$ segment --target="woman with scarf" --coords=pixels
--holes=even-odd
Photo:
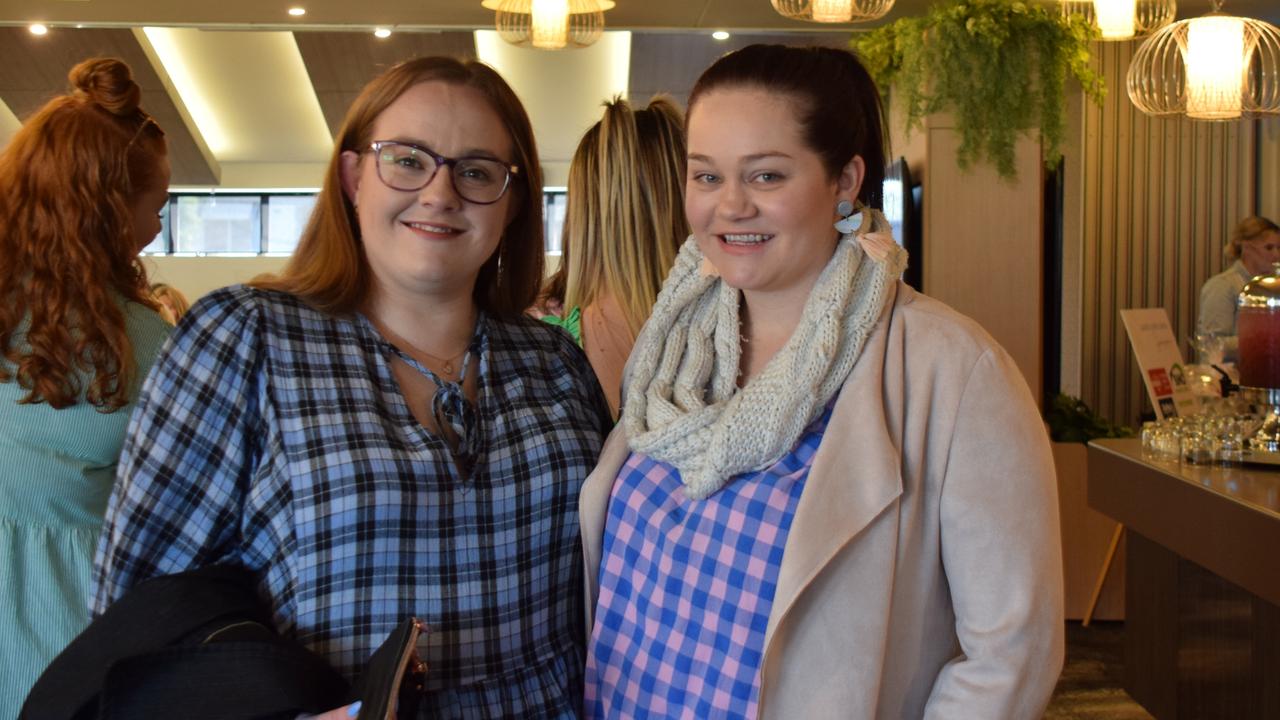
[[[1038,409],[1012,360],[977,324],[898,281],[906,260],[878,209],[885,155],[879,94],[854,56],[833,49],[752,46],[721,58],[696,83],[689,102],[686,208],[693,235],[684,244],[628,363],[621,420],[583,490],[580,505],[590,613],[585,707],[589,716],[1038,718],[1052,691],[1063,659],[1062,578],[1053,466]]]

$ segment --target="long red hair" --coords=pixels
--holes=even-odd
[[[69,73],[71,93],[51,100],[24,123],[0,156],[0,255],[5,265],[0,274],[0,382],[16,381],[28,393],[19,401],[63,408],[84,400],[105,413],[126,406],[137,369],[119,298],[153,308],[133,229],[133,199],[157,183],[166,151],[162,130],[138,107],[142,92],[121,60],[96,58],[77,64]]]

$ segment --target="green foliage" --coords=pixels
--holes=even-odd
[[[1084,443],[1096,438],[1115,438],[1134,437],[1134,430],[1126,426],[1113,424],[1093,411],[1081,399],[1060,393],[1052,401],[1046,412],[1046,416],[1051,439],[1057,442],[1077,442]]]
[[[1105,94],[1103,79],[1092,69],[1090,42],[1097,37],[1097,30],[1078,16],[1067,19],[1055,10],[1017,0],[946,0],[932,5],[924,17],[905,17],[854,39],[852,43],[879,85],[901,96],[908,130],[920,128],[922,118],[936,112],[952,112],[960,138],[957,162],[964,169],[976,160],[988,160],[1006,180],[1015,178],[1014,151],[1018,135],[1038,129],[1043,142],[1045,163],[1052,169],[1060,161],[1064,127],[1064,82],[1068,73],[1077,78],[1090,98],[1100,104]]]

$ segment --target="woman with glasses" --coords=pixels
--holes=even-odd
[[[0,377],[0,617],[0,706],[16,712],[38,674],[89,621],[86,604],[93,555],[128,420],[142,381],[169,331],[156,311],[138,255],[160,230],[158,214],[168,198],[169,167],[164,133],[138,105],[142,94],[127,65],[116,59],[91,59],[78,64],[69,73],[71,92],[53,99],[28,118],[0,155]]]
[[[348,111],[309,226],[283,274],[215,292],[194,305],[147,383],[125,447],[96,563],[93,607],[98,614],[141,579],[214,563],[236,564],[253,571],[281,633],[320,654],[349,679],[359,676],[370,654],[403,619],[415,615],[431,629],[417,649],[429,667],[421,709],[422,717],[571,717],[580,700],[583,648],[576,498],[609,425],[607,408],[584,355],[566,335],[524,315],[542,279],[542,180],[530,123],[515,94],[494,71],[478,63],[424,57],[398,65],[370,83]]]

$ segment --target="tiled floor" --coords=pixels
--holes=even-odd
[[[1152,716],[1126,694],[1122,687],[1123,639],[1124,624],[1120,622],[1094,622],[1086,629],[1078,622],[1067,622],[1067,657],[1065,666],[1052,700],[1044,716],[1045,720],[1149,720]]]

